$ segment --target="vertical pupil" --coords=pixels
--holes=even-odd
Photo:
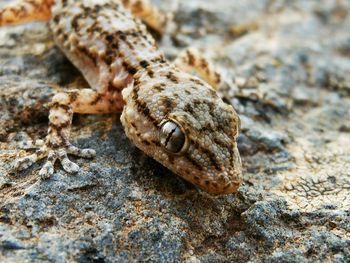
[[[164,147],[169,151],[173,153],[177,153],[180,152],[183,146],[185,141],[185,137],[178,125],[173,122],[169,121],[162,126],[160,136],[160,141],[163,146]]]

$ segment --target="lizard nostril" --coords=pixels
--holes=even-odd
[[[174,153],[180,153],[181,151],[184,147],[186,139],[184,134],[181,130],[178,124],[170,120],[168,120],[162,124],[160,131],[160,142],[163,147],[169,152]]]

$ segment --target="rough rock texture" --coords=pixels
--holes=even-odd
[[[141,261],[166,262],[180,261],[199,262],[350,262],[350,2],[345,0],[298,1],[266,0],[228,1],[224,0],[208,1],[195,0],[177,1],[157,1],[164,10],[174,10],[178,26],[177,33],[165,38],[160,44],[170,58],[187,45],[197,46],[221,68],[234,83],[235,98],[229,98],[242,117],[242,129],[239,144],[245,171],[244,183],[237,194],[218,197],[209,195],[182,180],[135,148],[124,135],[118,116],[75,116],[72,141],[77,145],[97,149],[98,157],[91,161],[73,158],[83,169],[76,175],[68,175],[59,168],[50,180],[40,181],[37,175],[40,163],[23,173],[18,174],[11,172],[11,164],[17,156],[26,156],[27,152],[16,147],[25,137],[44,138],[47,127],[47,108],[45,104],[60,87],[87,87],[79,73],[53,44],[49,30],[45,22],[0,29],[0,261],[13,262],[68,262],[118,262]]]

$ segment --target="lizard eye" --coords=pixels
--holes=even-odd
[[[168,152],[173,153],[180,153],[182,149],[184,149],[186,139],[184,134],[180,128],[178,124],[170,120],[167,120],[162,124],[160,132],[160,142],[161,144]]]

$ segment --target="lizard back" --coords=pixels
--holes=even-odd
[[[132,80],[132,75],[142,68],[151,63],[164,60],[164,56],[157,48],[155,40],[148,33],[145,25],[139,20],[134,18],[130,12],[125,9],[120,1],[100,0],[94,0],[80,1],[68,0],[66,1],[56,1],[52,9],[52,17],[50,25],[52,29],[56,43],[71,61],[82,73],[92,88],[96,90],[107,90],[111,91],[120,90],[127,86]]]

